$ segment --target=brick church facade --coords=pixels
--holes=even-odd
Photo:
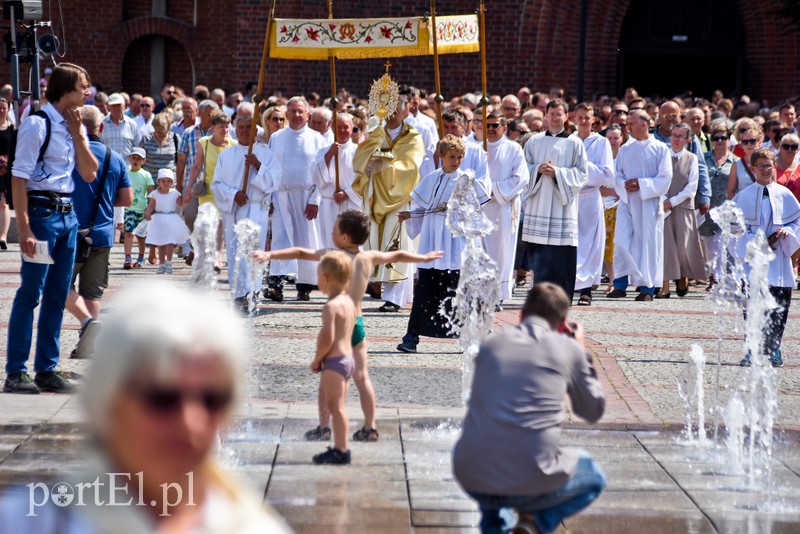
[[[800,93],[800,34],[783,32],[781,20],[768,13],[769,3],[738,0],[677,0],[670,2],[647,0],[589,0],[588,7],[584,85],[586,98],[596,92],[619,95],[631,84],[645,94],[661,93],[668,96],[690,89],[700,96],[709,96],[714,87],[775,102]],[[108,92],[120,89],[151,94],[166,80],[190,91],[195,83],[241,91],[247,81],[257,79],[270,0],[105,0],[102,5],[86,0],[63,0],[63,23],[55,2],[44,2],[45,18],[53,21],[53,30],[67,47],[65,56],[58,60],[75,62],[87,67],[95,83]],[[581,0],[492,0],[487,2],[487,41],[489,93],[507,94],[524,85],[541,92],[562,85],[569,94],[577,91]],[[327,62],[268,59],[266,89],[291,94],[314,91],[326,96],[330,86]],[[448,97],[480,89],[480,62],[478,54],[444,55],[440,60],[444,96]],[[334,1],[335,17],[405,16],[426,14],[431,4],[426,0],[375,2],[358,0]],[[357,60],[337,62],[338,85],[358,95],[367,95],[369,83],[383,72],[383,60]],[[432,90],[434,82],[432,57],[394,59],[392,73],[399,81]],[[321,0],[278,1],[276,18],[326,18],[328,3]],[[438,1],[439,15],[477,12],[478,0]]]

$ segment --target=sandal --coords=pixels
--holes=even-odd
[[[581,293],[580,297],[577,303],[578,306],[591,306],[592,302],[592,295],[590,294],[585,293]]]
[[[311,430],[307,431],[304,435],[304,439],[308,441],[328,441],[331,437],[331,427],[324,427],[318,426]]]
[[[379,435],[377,430],[373,428],[367,429],[364,427],[355,432],[352,437],[353,441],[368,442],[375,442],[379,440]]]

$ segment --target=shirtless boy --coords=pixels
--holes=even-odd
[[[349,422],[345,410],[345,399],[349,381],[355,366],[350,340],[355,322],[355,306],[345,291],[351,276],[352,264],[346,253],[339,251],[331,251],[322,257],[318,265],[318,288],[329,297],[322,310],[322,325],[318,337],[315,357],[310,367],[313,373],[321,373],[320,391],[324,391],[326,408],[331,415],[333,422],[334,447],[314,456],[312,460],[316,464],[350,464],[352,455],[347,447],[347,431]]]
[[[430,252],[426,256],[403,251],[384,252],[378,251],[363,251],[359,248],[369,238],[370,218],[358,210],[347,210],[339,214],[333,232],[332,238],[337,249],[348,254],[353,260],[352,276],[346,292],[352,299],[356,308],[356,321],[352,339],[353,350],[356,366],[353,378],[359,393],[360,404],[364,415],[364,426],[353,435],[355,441],[377,441],[379,436],[376,429],[375,416],[375,394],[367,371],[367,350],[361,305],[371,273],[376,265],[402,262],[427,263],[443,256],[441,251]],[[316,251],[296,247],[279,250],[253,253],[255,258],[264,263],[271,259],[299,259],[317,261],[328,251],[324,249]],[[319,415],[319,426],[305,434],[307,440],[328,440],[332,432],[329,426],[330,417],[325,407],[324,392],[320,390],[318,399]]]

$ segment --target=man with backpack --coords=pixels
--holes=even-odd
[[[12,169],[12,195],[16,213],[22,262],[21,269],[21,284],[13,301],[9,324],[5,383],[2,391],[13,393],[70,392],[75,388],[56,368],[60,354],[60,336],[64,310],[74,263],[78,225],[72,198],[74,187],[72,171],[76,169],[84,181],[90,182],[96,179],[99,164],[90,149],[85,129],[81,123],[80,109],[89,96],[90,80],[86,70],[74,64],[63,63],[53,69],[46,93],[48,104],[21,124]],[[42,302],[39,316],[33,381],[28,374],[26,365],[32,343],[33,311]]]

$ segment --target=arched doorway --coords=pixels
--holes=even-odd
[[[619,45],[618,93],[622,94],[626,87],[633,86],[643,95],[660,95],[669,97],[691,91],[694,95],[709,98],[715,88],[727,92],[741,93],[744,88],[744,43],[741,20],[735,3],[728,0],[675,0],[671,2],[652,0],[636,0],[631,2],[623,22]]]
[[[193,93],[194,84],[194,70],[191,58],[183,46],[175,39],[160,35],[151,34],[138,38],[129,45],[124,57],[122,71],[123,89],[130,94],[135,93],[154,96],[158,95],[164,83],[169,82],[181,87],[189,94]]]

